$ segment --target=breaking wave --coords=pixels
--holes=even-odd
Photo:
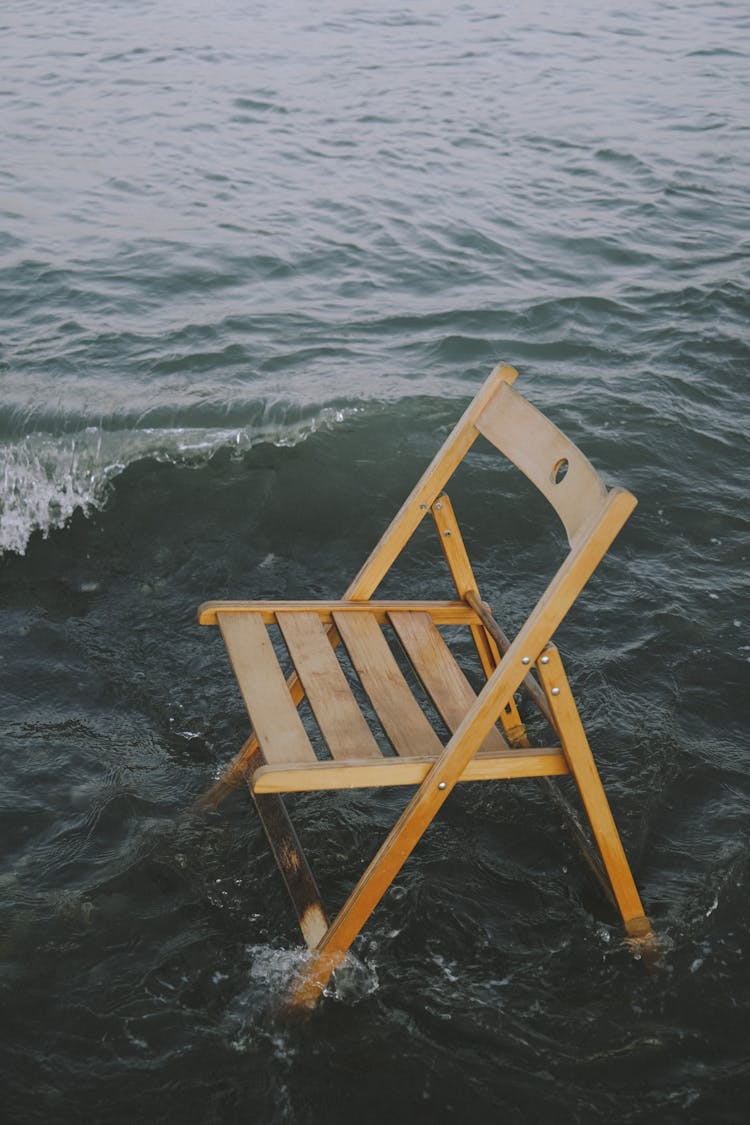
[[[119,430],[93,426],[63,436],[42,432],[32,433],[19,440],[0,443],[0,462],[3,466],[0,499],[0,552],[24,553],[32,533],[39,531],[44,535],[64,525],[78,508],[86,514],[105,505],[111,482],[131,464],[146,459],[179,464],[204,465],[219,449],[230,448],[240,455],[258,445],[294,446],[320,430],[329,429],[357,412],[358,407],[339,408],[327,407],[294,420],[262,420],[227,428],[173,427]]]

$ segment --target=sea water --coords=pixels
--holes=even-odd
[[[146,2],[6,0],[0,12],[0,524],[2,817],[0,821],[0,988],[5,1120],[16,1122],[490,1122],[745,1122],[750,1098],[748,848],[747,397],[750,11],[745,3],[449,3]],[[649,973],[623,947],[621,929],[534,781],[458,788],[355,945],[351,962],[309,1021],[281,1030],[268,1017],[299,961],[300,936],[251,804],[241,793],[209,817],[191,815],[192,804],[246,737],[248,724],[217,632],[196,627],[194,608],[205,598],[339,596],[482,380],[500,359],[519,367],[519,388],[582,448],[607,480],[633,490],[640,506],[557,636],[644,901],[668,955]],[[510,632],[520,625],[564,543],[519,478],[485,448],[471,458],[452,495],[484,595]],[[409,794],[361,792],[290,797],[289,804],[327,903],[337,908]],[[445,594],[450,587],[428,528],[407,555],[390,589],[400,595]]]

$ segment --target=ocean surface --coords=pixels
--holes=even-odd
[[[750,1101],[750,829],[747,372],[750,355],[750,9],[746,2],[333,2],[5,0],[0,8],[0,754],[0,1120],[14,1123],[253,1122],[746,1123]],[[271,1016],[300,959],[300,936],[250,800],[240,792],[208,816],[190,809],[246,737],[248,723],[217,631],[197,626],[194,609],[205,598],[339,596],[463,408],[498,360],[520,369],[519,389],[582,447],[607,480],[633,490],[640,506],[557,636],[646,907],[666,953],[650,972],[624,947],[621,928],[536,781],[459,787],[358,940],[347,966],[310,1020],[282,1028]],[[452,494],[484,596],[510,632],[521,624],[563,542],[520,478],[485,447],[471,457]],[[326,901],[335,910],[409,794],[395,791],[299,796],[288,801]],[[442,596],[450,587],[427,528],[390,586],[397,595]]]

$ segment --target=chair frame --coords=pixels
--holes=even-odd
[[[457,782],[502,777],[573,775],[629,940],[649,945],[653,938],[557,648],[550,640],[637,503],[633,495],[620,488],[607,489],[582,452],[512,387],[518,374],[513,367],[498,364],[418,482],[339,602],[208,601],[199,608],[199,623],[220,625],[246,703],[254,669],[238,642],[240,621],[249,614],[265,623],[285,622],[284,614],[317,614],[333,648],[340,642],[340,626],[366,611],[379,622],[406,621],[410,612],[428,613],[434,624],[468,624],[487,680],[463,718],[453,724],[451,739],[435,758],[384,758],[379,761],[266,762],[255,731],[202,800],[203,807],[215,807],[243,781],[247,783],[294,906],[310,955],[295,981],[288,999],[291,1009],[311,1007]],[[481,596],[445,486],[479,436],[483,435],[533,482],[560,516],[571,549],[514,640],[506,638]],[[333,921],[328,921],[315,882],[282,801],[281,792],[416,783],[417,790]],[[381,602],[371,597],[427,514],[431,512],[459,599],[451,602]],[[513,696],[523,685],[558,735],[560,747],[532,749]],[[479,750],[499,722],[511,749],[494,758]],[[306,692],[294,672],[286,682],[293,704],[298,707]]]

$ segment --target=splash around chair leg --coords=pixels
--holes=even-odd
[[[663,957],[663,950],[648,918],[644,914],[625,921],[626,943],[635,958],[642,961],[646,967],[650,968],[660,963]]]
[[[279,1006],[276,1017],[280,1022],[284,1022],[309,1015],[315,1008],[321,996],[327,987],[335,970],[343,964],[347,953],[338,951],[321,953],[313,949],[305,959],[303,964],[298,970]]]

